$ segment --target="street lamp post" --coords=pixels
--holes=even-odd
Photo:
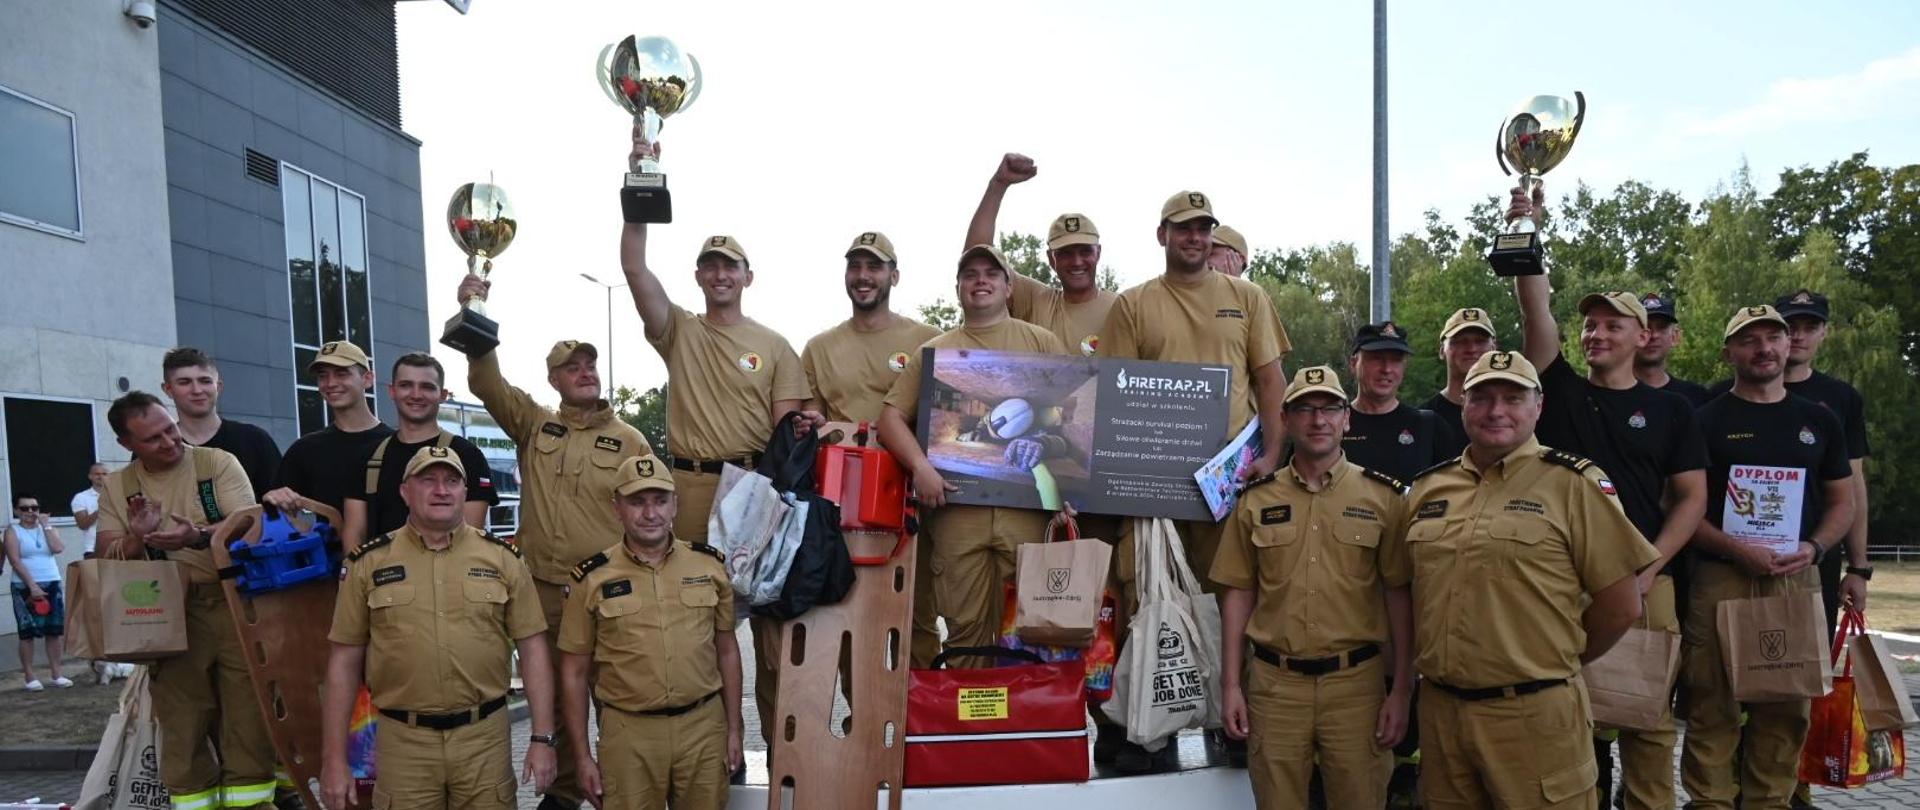
[[[627,283],[608,284],[585,272],[580,272],[580,277],[602,287],[606,295],[606,320],[607,330],[606,349],[608,362],[606,372],[606,396],[610,400],[615,389],[613,371],[614,353],[612,313],[612,294],[614,290],[627,287]]]

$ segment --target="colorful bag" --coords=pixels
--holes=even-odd
[[[1085,674],[1081,662],[1043,663],[1031,652],[989,647],[960,647],[943,650],[929,669],[910,671],[906,725],[904,779],[908,787],[1087,781],[1090,775],[1085,704],[1082,696]],[[943,669],[949,656],[980,656],[1023,659],[1026,665],[978,669]]]
[[[1032,652],[1048,664],[1079,660],[1086,668],[1085,693],[1088,703],[1095,705],[1111,700],[1113,693],[1113,677],[1118,651],[1115,635],[1118,598],[1111,587],[1104,593],[1093,642],[1085,647],[1070,647],[1029,644],[1021,640],[1015,628],[1016,622],[1017,587],[1012,581],[1004,584],[1003,616],[999,633],[999,644],[1005,648]]]
[[[1884,638],[1867,633],[1864,612],[1859,619],[1861,632],[1849,646],[1849,664],[1854,679],[1855,691],[1866,728],[1871,731],[1900,730],[1920,722],[1888,643]]]
[[[1900,729],[1870,731],[1866,728],[1855,691],[1850,659],[1841,674],[1833,679],[1831,693],[1812,701],[1810,727],[1800,757],[1798,777],[1802,782],[1836,788],[1854,788],[1904,776],[1905,756],[1904,739]],[[1860,613],[1848,610],[1842,618],[1832,646],[1831,662],[1838,667],[1850,636],[1864,637],[1864,620]]]

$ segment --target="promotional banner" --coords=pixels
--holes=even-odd
[[[1066,500],[1082,512],[1206,521],[1213,517],[1193,474],[1228,442],[1228,367],[969,349],[925,349],[917,432],[932,464],[957,491],[947,496],[954,503],[1058,510]]]

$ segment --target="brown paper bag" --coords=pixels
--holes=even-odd
[[[1588,687],[1594,724],[1598,727],[1647,731],[1655,730],[1671,704],[1672,688],[1677,674],[1681,637],[1675,633],[1633,627],[1604,655],[1585,666],[1582,677]]]
[[[1722,653],[1736,701],[1769,702],[1803,700],[1825,695],[1832,686],[1833,662],[1826,644],[1828,633],[1820,591],[1816,590],[1772,596],[1722,601],[1717,607],[1716,621]]]
[[[1023,544],[1018,547],[1016,631],[1022,642],[1056,646],[1085,647],[1093,640],[1112,558],[1112,546],[1097,539],[1079,539],[1072,519],[1062,516],[1049,524],[1044,542]],[[1065,523],[1069,539],[1061,542],[1053,539],[1056,527]]]
[[[1920,719],[1906,689],[1897,665],[1885,640],[1878,636],[1862,633],[1851,640],[1849,650],[1850,662],[1858,703],[1865,729],[1870,732],[1899,729],[1920,724]]]
[[[148,662],[184,652],[188,646],[185,611],[186,581],[177,564],[169,561],[96,559],[71,562],[67,570],[67,628],[71,656],[122,662]]]

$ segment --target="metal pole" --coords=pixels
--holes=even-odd
[[[1390,234],[1388,215],[1387,11],[1387,0],[1374,0],[1373,131],[1373,198],[1371,292],[1370,322],[1378,323],[1391,318]]]
[[[608,359],[606,394],[610,401],[615,391],[614,380],[614,350],[611,297],[612,287],[608,285],[605,289],[606,296],[607,344],[606,350]]]

